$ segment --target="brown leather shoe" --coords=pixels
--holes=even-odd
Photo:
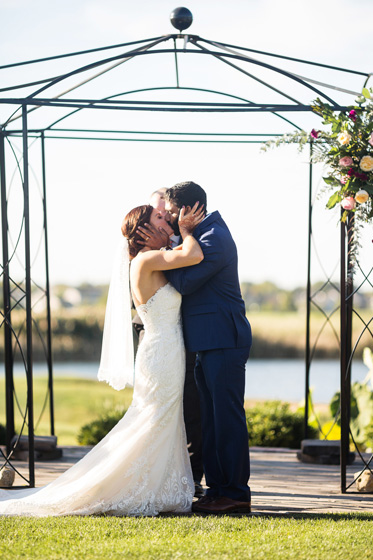
[[[201,503],[199,501],[192,505],[198,506],[194,508],[192,507],[192,511],[204,513],[215,514],[215,515],[231,513],[251,513],[251,502],[245,502],[234,500],[230,498],[226,497],[219,497],[207,502]],[[205,496],[206,499],[209,496]]]
[[[196,501],[192,503],[192,511],[195,512],[200,512],[205,511],[202,509],[205,505],[210,504],[216,499],[216,497],[205,495]]]

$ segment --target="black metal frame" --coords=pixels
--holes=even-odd
[[[336,102],[313,84],[351,94],[356,93],[308,78],[301,77],[267,62],[253,58],[253,54],[353,74],[369,79],[369,73],[356,71],[204,39],[198,36],[179,33],[138,41],[1,66],[0,71],[13,67],[94,53],[137,45],[134,49],[90,63],[58,76],[29,83],[10,86],[0,89],[0,93],[41,85],[35,92],[27,96],[0,98],[0,103],[18,107],[0,128],[0,172],[2,211],[3,255],[3,278],[6,391],[7,437],[7,456],[4,464],[11,464],[13,449],[10,442],[14,433],[13,338],[19,346],[19,339],[12,326],[11,314],[12,310],[9,265],[7,200],[5,168],[6,161],[4,142],[14,137],[23,137],[23,177],[25,253],[25,285],[24,296],[26,303],[26,351],[20,350],[24,360],[27,382],[27,403],[23,425],[28,421],[29,449],[29,478],[26,482],[32,487],[35,483],[34,462],[33,381],[32,330],[33,323],[31,295],[30,229],[28,159],[28,138],[39,138],[41,142],[42,175],[43,189],[44,239],[46,260],[47,342],[45,346],[48,366],[48,390],[50,406],[51,433],[54,434],[52,347],[46,199],[45,142],[54,138],[123,141],[258,143],[279,134],[196,133],[153,131],[94,130],[74,128],[56,128],[57,124],[82,109],[137,111],[248,113],[254,112],[271,113],[299,130],[299,126],[288,119],[285,113],[298,114],[313,111],[310,102],[302,103],[287,93],[280,90],[253,73],[255,68],[263,68],[285,77],[328,102],[335,111],[345,111],[347,107]],[[136,57],[162,54],[174,56],[177,87],[150,88],[117,94],[105,99],[79,98],[65,98],[67,93],[92,80],[115,67]],[[178,57],[180,53],[191,55],[208,55],[241,73],[286,99],[286,103],[259,104],[225,92],[195,88],[180,87]],[[345,231],[342,223],[341,236],[341,394],[342,424],[341,447],[341,491],[346,492],[346,455],[349,443],[348,427],[349,421],[349,396],[351,357],[352,300],[353,296],[352,284],[346,281],[349,277],[349,270],[345,263]],[[212,93],[233,98],[236,102],[145,101],[116,98],[132,93],[156,90],[189,90]],[[310,340],[310,314],[314,296],[311,292],[312,187],[312,161],[310,161],[309,174],[309,204],[307,298],[305,410],[305,436],[307,437],[309,412],[308,405],[310,367],[313,355]],[[41,107],[62,107],[72,109],[69,113],[46,127],[28,129],[28,114]],[[51,87],[69,78],[108,64],[112,65],[56,97],[39,97]],[[12,128],[12,123],[22,116],[22,129]],[[173,48],[159,48],[161,44],[169,41],[173,42]],[[177,40],[184,41],[184,49],[177,48]],[[252,68],[250,72],[237,63],[244,63]],[[19,116],[18,106],[22,109]],[[310,147],[312,157],[312,141]]]

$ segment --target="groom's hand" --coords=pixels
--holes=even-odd
[[[156,228],[150,224],[144,224],[144,226],[140,226],[136,229],[138,234],[142,239],[138,241],[138,243],[147,247],[154,250],[158,250],[164,247],[170,246],[170,242],[169,237],[167,233],[162,227]]]

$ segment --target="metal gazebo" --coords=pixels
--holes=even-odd
[[[102,141],[260,143],[278,135],[278,131],[252,132],[177,132],[166,130],[136,130],[77,127],[63,126],[72,116],[91,111],[114,111],[119,115],[136,112],[169,113],[213,113],[218,124],[221,114],[271,115],[281,123],[284,132],[301,129],[304,116],[312,114],[311,100],[318,97],[337,111],[345,111],[371,74],[211,40],[185,32],[193,20],[187,9],[177,9],[171,16],[172,23],[179,32],[137,41],[9,64],[0,67],[3,74],[13,68],[35,69],[34,80],[1,88],[0,103],[9,109],[9,117],[0,126],[0,167],[2,222],[2,266],[3,302],[2,317],[6,394],[6,451],[2,452],[3,468],[8,465],[16,470],[12,456],[22,434],[27,431],[29,477],[21,475],[26,485],[33,487],[35,483],[34,454],[33,360],[33,336],[39,336],[43,344],[48,373],[48,384],[43,411],[49,401],[50,433],[54,434],[52,339],[48,252],[46,155],[44,146],[55,139]],[[364,281],[354,288],[351,278],[351,263],[348,257],[353,235],[353,219],[341,225],[339,304],[331,313],[321,309],[311,288],[311,258],[313,238],[312,217],[314,199],[313,184],[313,165],[309,163],[309,201],[306,341],[305,348],[305,438],[307,434],[309,413],[310,370],[319,338],[312,342],[310,331],[312,305],[322,312],[327,325],[335,311],[340,313],[340,332],[336,334],[340,348],[341,407],[341,491],[345,492],[353,485],[346,482],[346,470],[349,442],[351,363],[362,336],[352,345],[352,317],[358,315],[353,306],[353,297],[364,283],[372,286],[370,271],[364,275]],[[43,327],[36,318],[31,294],[34,286],[30,242],[33,232],[30,222],[30,181],[29,148],[31,142],[40,142],[41,200],[43,215],[42,241],[45,257],[45,285],[37,286],[45,302],[46,315]],[[174,73],[167,75],[163,86],[150,84],[98,98],[94,95],[81,96],[71,93],[91,85],[125,63],[146,60],[156,64],[165,59],[173,61]],[[243,85],[238,93],[225,81],[225,90],[194,85],[193,66],[196,57],[203,60],[208,69],[219,67],[241,77]],[[23,202],[22,219],[14,236],[8,210],[8,201],[15,173],[20,179]],[[14,365],[16,354],[23,364],[27,383],[26,405],[21,407],[14,386]],[[15,260],[21,252],[24,256],[24,277],[16,281],[13,271]],[[42,77],[53,61],[70,67],[57,75]],[[340,75],[358,81],[354,91],[339,86]],[[17,310],[25,315],[20,328],[16,328],[12,317]],[[184,82],[193,85],[181,86],[180,60],[191,61],[182,76]],[[15,429],[15,403],[22,418],[19,434]],[[362,334],[367,332],[372,336],[371,319],[367,321],[362,320]],[[22,140],[22,153],[18,156],[13,144],[17,138]],[[333,84],[323,77],[323,71],[335,75]],[[265,102],[254,101],[245,92],[253,92]],[[9,182],[6,170],[15,167]],[[369,470],[373,455],[364,465]],[[323,287],[333,282],[328,276]],[[57,92],[57,88],[63,85],[65,90]],[[82,63],[88,56],[91,62]],[[312,141],[309,145],[312,155]]]

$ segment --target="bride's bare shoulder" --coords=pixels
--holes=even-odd
[[[140,277],[144,280],[148,275],[150,271],[148,270],[147,261],[145,257],[147,253],[145,252],[143,253],[138,253],[137,256],[132,259],[130,265],[130,273],[131,281],[134,282],[139,281]]]
[[[141,268],[144,264],[144,255],[147,253],[139,253],[130,261],[131,269],[132,270]]]

